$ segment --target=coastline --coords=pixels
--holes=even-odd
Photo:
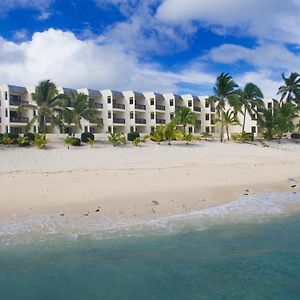
[[[61,218],[71,215],[77,215],[83,218],[94,218],[100,221],[109,219],[113,222],[139,222],[181,214],[185,214],[225,204],[244,196],[273,192],[297,192],[300,186],[296,186],[300,179],[300,146],[293,144],[273,145],[269,148],[245,144],[203,142],[188,146],[177,144],[172,146],[149,144],[138,147],[127,146],[113,148],[103,143],[92,149],[83,148],[67,150],[60,145],[54,144],[52,149],[41,151],[33,149],[12,148],[1,152],[0,179],[2,186],[0,221],[18,221],[35,215],[48,214]]]

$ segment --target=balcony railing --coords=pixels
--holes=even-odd
[[[158,110],[163,110],[164,111],[165,110],[165,106],[161,105],[158,105],[157,103],[156,108]]]
[[[210,111],[213,112],[215,112],[215,107],[212,107],[212,105]]]
[[[117,103],[113,103],[113,108],[117,109],[121,109],[124,110],[125,108],[125,104]]]
[[[136,118],[135,121],[136,124],[146,124],[146,119],[140,118]]]
[[[125,119],[121,118],[115,118],[114,116],[113,121],[113,123],[118,124],[125,124]]]
[[[29,118],[27,117],[12,117],[11,115],[10,120],[10,122],[15,123],[27,123],[29,122]]]
[[[201,108],[199,107],[194,107],[194,111],[199,112],[201,112]]]
[[[146,110],[146,105],[140,104],[135,104],[135,109]]]
[[[165,121],[167,120],[163,119],[156,118],[156,124],[164,124],[167,122]]]
[[[14,100],[11,99],[10,101],[10,105],[14,106],[18,106],[24,104],[28,104],[28,101],[20,100],[22,101]]]
[[[52,123],[53,119],[52,117],[46,117],[46,123]]]
[[[183,108],[183,106],[175,106],[175,110],[179,110]]]
[[[96,108],[101,109],[103,109],[103,104],[101,103],[95,103]]]

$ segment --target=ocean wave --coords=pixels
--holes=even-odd
[[[62,217],[50,215],[40,215],[26,218],[18,221],[0,222],[0,246],[6,246],[15,243],[25,243],[35,240],[45,240],[52,236],[64,236],[71,240],[76,240],[82,236],[90,236],[96,239],[105,239],[126,236],[152,234],[170,234],[178,232],[188,228],[192,228],[196,230],[204,230],[211,226],[226,223],[255,222],[262,222],[267,219],[292,213],[295,209],[289,209],[296,206],[300,210],[300,193],[296,192],[282,193],[271,193],[243,196],[237,200],[229,203],[196,211],[189,213],[181,214],[140,222],[114,222],[109,219],[82,218],[75,215]]]

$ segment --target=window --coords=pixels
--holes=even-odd
[[[35,118],[36,114],[36,110],[33,111],[33,115]]]
[[[90,127],[90,133],[95,133],[95,127]]]
[[[111,112],[108,112],[108,119],[111,119]]]
[[[205,102],[205,107],[208,108],[209,108],[209,103],[207,99]]]
[[[110,104],[111,102],[111,96],[108,96],[107,99],[107,103]]]
[[[208,121],[209,121],[210,117],[209,114],[206,114],[205,116],[205,120]]]
[[[132,125],[130,128],[130,132],[134,132],[134,127]]]
[[[252,126],[251,130],[252,134],[255,134],[256,132],[256,126]]]
[[[85,126],[84,128],[84,132],[87,133],[88,131],[88,126]]]
[[[8,100],[8,94],[9,93],[5,92],[5,100]]]
[[[155,117],[155,116],[154,112],[151,112],[151,119],[154,119]]]
[[[151,132],[155,131],[155,127],[153,125],[151,128]]]
[[[130,103],[130,105],[132,105],[134,101],[133,97],[130,97],[129,101]]]
[[[215,123],[215,117],[212,113],[211,118],[211,125],[214,125]]]
[[[257,118],[257,114],[252,114],[251,118],[252,120],[256,120]]]
[[[193,133],[193,128],[191,127],[189,127],[188,131],[189,129],[189,133]]]
[[[134,119],[134,114],[132,110],[130,113],[130,119]]]
[[[34,133],[38,132],[37,131],[37,127],[35,125],[33,128]]]
[[[170,106],[174,106],[174,100],[172,99],[170,99]]]
[[[151,98],[150,101],[150,105],[154,105],[154,98]]]
[[[5,110],[5,116],[7,119],[8,116],[8,112],[6,108]]]
[[[112,131],[112,130],[111,126],[108,126],[108,132],[111,133]]]
[[[210,131],[210,127],[208,126],[204,129],[206,129],[206,133],[209,133]]]
[[[188,103],[188,107],[192,107],[192,100],[189,100]]]
[[[172,113],[170,113],[170,119],[173,119],[174,118],[174,114]]]
[[[6,127],[6,133],[8,133],[9,132],[8,127],[7,125]]]
[[[267,107],[268,105],[268,109],[272,109],[272,102],[268,102]]]

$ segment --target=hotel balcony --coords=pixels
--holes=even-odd
[[[114,102],[116,103],[113,103],[113,108],[118,109],[125,110],[125,104],[118,103]]]
[[[156,109],[159,110],[165,111],[165,106],[156,104]]]
[[[201,112],[201,107],[197,107],[193,106],[195,107],[193,108],[195,112]]]
[[[136,118],[135,121],[136,125],[137,124],[145,125],[146,123],[146,119],[140,118]]]
[[[175,106],[175,110],[179,110],[183,108],[185,106],[177,106],[179,105]]]
[[[156,118],[156,124],[166,124],[166,120],[164,119]]]
[[[125,119],[123,118],[118,118],[114,117],[113,119],[113,123],[116,124],[125,124]]]
[[[28,101],[21,100],[11,99],[10,98],[10,102],[9,102],[11,106],[19,106],[23,104],[28,104]]]
[[[12,117],[11,115],[10,120],[10,122],[13,123],[27,123],[29,122],[29,118],[27,117]]]
[[[52,117],[46,117],[46,123],[52,123],[53,119]]]
[[[95,104],[96,108],[101,109],[103,109],[103,105],[104,104],[95,102]]]
[[[146,110],[146,105],[136,103],[135,105],[135,109],[142,110]]]

